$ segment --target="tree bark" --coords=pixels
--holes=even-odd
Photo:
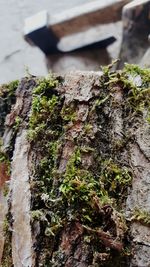
[[[72,267],[121,266],[149,266],[150,256],[150,238],[149,234],[150,216],[149,187],[150,171],[150,131],[149,124],[150,74],[149,70],[141,70],[138,66],[127,65],[122,72],[112,72],[110,66],[104,68],[103,72],[78,72],[67,74],[63,76],[54,75],[54,77],[42,78],[28,77],[13,86],[13,90],[10,95],[10,86],[4,86],[1,90],[0,107],[4,115],[0,129],[2,140],[0,155],[1,195],[0,225],[1,243],[0,250],[1,266],[27,267],[32,266]],[[13,102],[9,101],[13,98]]]

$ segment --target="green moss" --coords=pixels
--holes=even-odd
[[[85,123],[84,128],[85,134],[86,134],[90,133],[93,128],[93,125],[89,123]]]
[[[7,219],[8,218],[5,218],[3,224],[3,233],[6,234],[7,234],[7,233],[9,229],[9,223]]]
[[[30,127],[31,129],[36,128],[36,127],[40,122],[43,126],[43,121],[45,121],[45,119],[49,119],[51,118],[52,120],[55,115],[55,110],[57,106],[58,102],[58,96],[53,95],[51,99],[47,99],[49,98],[45,96],[41,96],[37,95],[37,96],[33,98],[32,105],[32,114],[30,118]],[[47,117],[48,115],[48,118]]]
[[[117,204],[122,203],[127,194],[127,190],[129,185],[130,187],[132,180],[132,174],[127,167],[120,167],[118,164],[114,163],[112,159],[108,159],[110,160],[105,160],[102,164],[101,177],[101,181],[104,192],[107,192],[110,197],[114,199],[117,203]]]
[[[150,214],[149,212],[144,210],[140,210],[139,208],[135,208],[135,211],[134,209],[133,214],[131,218],[132,221],[138,221],[143,224],[149,226],[150,226]]]
[[[124,113],[126,118],[130,119],[134,117],[135,119],[138,115],[144,116],[144,118],[148,121],[149,121],[150,107],[150,69],[143,69],[136,65],[130,64],[125,64],[123,70],[115,72],[111,70],[112,66],[112,64],[111,64],[105,69],[104,70],[104,74],[101,80],[101,85],[106,87],[110,90],[109,91],[110,96],[116,86],[119,86],[122,90],[124,101]],[[143,115],[143,111],[146,112],[147,110],[147,116]]]
[[[5,97],[3,98],[9,97],[13,97],[17,88],[19,84],[19,81],[17,80],[15,80],[11,82],[10,83],[1,85],[0,88],[0,97]]]
[[[126,62],[123,72],[124,72],[128,75],[131,75],[133,79],[134,78],[137,77],[138,74],[140,79],[141,77],[141,82],[139,85],[137,82],[137,91],[139,87],[142,88],[142,87],[149,88],[150,84],[150,69],[143,69],[137,65],[131,64],[127,64]]]
[[[57,174],[57,160],[59,156],[59,148],[61,147],[61,143],[59,139],[63,134],[63,128],[64,124],[72,122],[76,119],[74,102],[69,107],[65,106],[61,109],[60,106],[61,99],[56,93],[51,91],[57,84],[57,82],[45,79],[39,81],[38,86],[33,91],[33,96],[32,107],[29,124],[29,140],[40,146],[41,154],[43,154],[43,158],[39,161],[39,165],[37,167],[38,179],[37,183],[40,187],[39,191],[36,194],[40,200],[40,196],[45,205],[50,207],[52,202],[57,205],[57,199],[62,201],[62,205],[66,206],[66,212],[63,211],[56,223],[63,220],[64,216],[68,216],[67,212],[67,208],[71,205],[72,213],[70,216],[79,216],[82,223],[94,222],[95,210],[94,212],[95,198],[99,207],[105,204],[111,204],[115,201],[112,199],[119,199],[121,194],[125,192],[131,181],[131,177],[126,168],[122,169],[110,160],[107,160],[100,168],[96,175],[90,170],[86,170],[82,164],[82,157],[84,153],[94,153],[94,148],[88,145],[84,145],[79,148],[77,145],[67,164],[66,170],[64,174]],[[92,124],[86,122],[84,128],[86,134],[92,131]],[[105,97],[97,103],[99,105],[104,104],[109,97]],[[60,131],[56,130],[58,121],[60,121]],[[80,217],[77,210],[79,206],[81,207]],[[35,204],[35,208],[38,208],[38,204]]]
[[[31,216],[33,220],[42,220],[43,216],[43,212],[40,210],[34,210],[31,212]]]
[[[52,191],[53,177],[57,163],[57,159],[59,152],[59,148],[60,144],[59,137],[62,133],[63,129],[62,123],[62,119],[60,113],[63,99],[58,95],[54,88],[58,85],[58,81],[48,77],[49,78],[40,79],[37,86],[33,91],[33,96],[31,112],[29,120],[29,125],[28,138],[32,143],[32,147],[38,147],[39,152],[41,156],[36,167],[36,171],[35,175],[37,176],[36,181],[33,181],[31,187],[34,195],[33,204],[32,217],[33,221],[38,219],[43,225],[43,229],[51,228],[54,225],[51,218],[51,225],[49,225],[49,220],[46,219],[46,215],[50,212],[46,209],[51,205],[51,200],[53,193]],[[51,217],[56,217],[54,213]],[[47,233],[49,231],[43,230]]]
[[[95,219],[99,212],[102,207],[107,204],[116,206],[117,205],[121,205],[127,194],[127,190],[129,185],[131,184],[132,176],[128,169],[124,167],[122,168],[111,160],[111,159],[101,163],[101,167],[98,175],[96,175],[92,172],[88,170],[85,170],[82,164],[82,153],[86,153],[93,152],[93,149],[88,150],[80,149],[77,147],[69,160],[67,165],[65,174],[63,175],[63,179],[59,189],[62,195],[62,199],[72,208],[72,212],[78,216],[82,222],[87,224],[94,225]],[[80,207],[80,216],[78,213],[78,207]],[[96,207],[99,207],[99,211],[98,211]]]
[[[9,186],[6,184],[4,184],[3,189],[3,193],[4,197],[7,197],[9,193]],[[9,171],[9,173],[10,173],[10,172]]]
[[[33,95],[42,95],[46,94],[47,95],[51,95],[52,93],[52,89],[56,87],[58,85],[58,81],[51,76],[50,75],[45,78],[43,78],[39,79],[38,84],[34,90],[33,91]]]
[[[96,150],[92,147],[87,145],[82,145],[84,146],[80,147],[80,151],[84,153],[94,152]]]
[[[77,120],[77,115],[75,111],[75,108],[74,103],[71,103],[70,106],[65,106],[65,104],[61,111],[61,115],[65,124],[68,122],[73,122]]]
[[[15,132],[18,131],[20,125],[22,121],[22,119],[18,116],[16,116],[15,121],[13,127],[13,128]]]
[[[110,74],[110,72],[114,66],[115,66],[118,61],[119,60],[113,60],[112,63],[108,64],[110,65],[105,66],[101,66],[101,68],[103,72],[104,76],[109,76]]]
[[[76,148],[73,154],[68,162],[65,174],[64,175],[63,180],[59,189],[66,201],[67,201],[68,205],[72,205],[72,208],[77,209],[78,204],[79,206],[80,204],[83,209],[83,213],[87,213],[88,211],[83,207],[87,205],[87,209],[91,209],[90,208],[92,204],[92,197],[97,194],[95,192],[99,190],[99,186],[98,183],[91,173],[87,170],[85,170],[81,164],[81,153],[79,148]],[[88,214],[83,214],[83,217],[87,219],[88,218],[89,220],[89,218]],[[80,214],[82,218],[82,211]],[[83,220],[83,218],[80,219]]]
[[[59,124],[59,118],[58,122],[58,126],[57,124],[57,118],[61,116],[58,114],[59,110],[59,106],[61,106],[61,101],[59,96],[54,93],[54,88],[59,83],[51,78],[43,78],[38,81],[38,85],[37,86],[33,91],[33,96],[31,114],[29,120],[29,133],[28,131],[29,140],[34,142],[38,140],[44,135],[55,136],[60,133],[58,133],[60,129]],[[51,127],[52,124],[56,126],[54,130],[52,129],[55,127]],[[47,136],[44,137],[47,138]]]
[[[11,248],[11,242],[10,237],[7,236],[5,240],[5,244],[2,260],[1,267],[9,267],[13,266],[13,264],[11,254],[12,253]]]
[[[7,157],[6,153],[1,150],[0,151],[0,162],[6,162],[7,164],[8,160],[8,155]]]
[[[127,103],[130,108],[134,113],[134,115],[138,113],[139,112],[143,113],[144,110],[148,112],[150,111],[150,69],[142,69],[137,66],[133,65],[130,65],[126,64],[124,69],[123,72],[123,78],[124,86],[126,90],[130,90],[128,92]],[[129,85],[126,85],[124,81],[125,79],[127,82],[127,78],[128,80]]]

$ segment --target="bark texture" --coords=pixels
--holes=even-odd
[[[149,266],[150,258],[150,237],[149,233],[150,217],[150,195],[149,191],[150,175],[150,129],[149,125],[150,117],[150,93],[149,89],[150,81],[150,71],[133,65],[126,65],[122,71],[115,72],[111,71],[111,66],[105,67],[101,73],[89,72],[77,72],[68,74],[62,77],[58,76],[43,78],[28,77],[9,85],[3,85],[0,92],[1,126],[0,175],[1,181],[0,198],[1,202],[0,217],[0,236],[1,240],[0,253],[1,266],[27,267],[31,266],[64,267],[78,267],[121,266]]]

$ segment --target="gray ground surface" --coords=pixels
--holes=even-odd
[[[24,19],[29,16],[44,9],[48,10],[50,14],[54,13],[53,14],[80,4],[87,3],[93,0],[55,0],[57,1],[51,0],[0,0],[0,63],[0,83],[2,83],[24,76],[26,67],[28,67],[31,73],[37,75],[43,75],[47,73],[46,67],[45,65],[44,56],[41,51],[37,48],[33,48],[28,45],[24,40],[22,34]]]

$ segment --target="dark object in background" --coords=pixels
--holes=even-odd
[[[123,28],[123,37],[120,54],[119,58],[121,59],[118,65],[118,68],[122,68],[124,63],[124,62],[133,63],[140,63],[145,53],[149,47],[148,36],[150,32],[150,1],[148,0],[141,0],[139,1],[135,0],[125,6],[124,6],[122,14]],[[147,62],[146,61],[144,65],[148,62],[149,64],[150,58],[147,58]]]
[[[46,11],[42,11],[36,15],[26,20],[25,34],[25,38],[31,45],[31,43],[37,46],[44,52],[46,56],[53,54],[73,52],[82,51],[90,49],[95,49],[104,48],[109,45],[113,43],[116,39],[116,38],[112,36],[104,38],[100,36],[98,41],[92,41],[91,43],[85,44],[79,44],[70,49],[68,47],[65,52],[61,47],[59,47],[60,38],[56,36],[56,35],[51,28],[47,26],[48,15]]]
[[[44,52],[46,56],[53,54],[63,53],[64,54],[70,52],[77,52],[84,51],[90,49],[95,49],[104,48],[116,41],[116,38],[112,36],[105,39],[100,40],[96,42],[92,42],[91,44],[84,45],[84,44],[74,48],[67,51],[64,51],[58,46],[59,40],[52,31],[49,30],[45,27],[30,33],[29,35],[28,33],[28,38],[29,38]]]

